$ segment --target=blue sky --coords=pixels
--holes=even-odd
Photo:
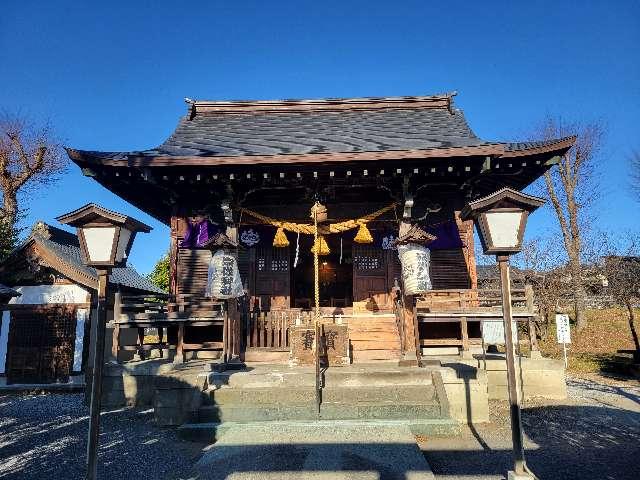
[[[0,109],[22,113],[37,121],[50,120],[68,146],[98,150],[132,150],[156,146],[168,136],[186,110],[183,97],[214,99],[249,99],[413,95],[458,90],[456,101],[479,136],[492,140],[520,139],[547,115],[560,115],[567,119],[605,122],[609,130],[601,160],[602,198],[594,207],[599,228],[640,231],[640,214],[628,186],[627,159],[633,150],[640,150],[640,2],[566,2],[344,1],[194,1],[190,2],[126,1],[95,2],[4,0],[0,20]],[[137,238],[130,261],[142,272],[148,272],[168,245],[168,229],[80,174],[74,164],[58,185],[30,197],[27,225],[39,218],[54,224],[54,217],[90,201],[133,215],[155,227],[153,232]],[[527,233],[531,236],[552,233],[556,226],[549,210],[534,214]]]

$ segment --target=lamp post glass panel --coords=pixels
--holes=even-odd
[[[108,278],[112,268],[126,264],[126,260],[137,232],[150,232],[150,227],[128,216],[113,212],[94,204],[88,204],[79,209],[56,218],[61,223],[76,227],[84,263],[96,269],[98,278],[97,313],[94,325],[96,329],[95,341],[93,345],[93,362],[91,388],[90,417],[87,450],[87,467],[86,478],[92,480],[96,478],[97,466],[97,453],[101,399],[102,375],[104,359],[104,351],[108,289]]]
[[[521,250],[528,215],[545,203],[543,199],[525,194],[508,188],[504,188],[492,194],[469,203],[463,210],[461,216],[463,220],[472,219],[476,225],[485,255],[496,255],[500,271],[508,383],[514,460],[514,471],[509,473],[509,478],[532,478],[526,466],[524,451],[520,407],[515,368],[515,359],[512,333],[511,290],[510,283],[509,256]]]

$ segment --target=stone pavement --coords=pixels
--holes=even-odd
[[[199,480],[251,480],[255,479],[336,480],[427,480],[434,479],[433,473],[417,445],[415,437],[406,426],[381,424],[369,425],[343,421],[334,423],[329,422],[320,426],[314,422],[240,425],[229,430],[213,445],[208,448],[197,464],[193,477]]]

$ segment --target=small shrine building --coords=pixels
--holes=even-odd
[[[182,323],[177,342],[196,351],[230,349],[233,353],[252,360],[285,361],[289,355],[288,328],[308,317],[314,307],[313,236],[309,230],[309,208],[317,201],[327,207],[327,221],[321,228],[319,295],[324,318],[348,325],[351,361],[405,360],[430,346],[455,346],[464,349],[480,334],[473,315],[447,317],[434,323],[419,321],[416,305],[431,313],[479,306],[472,222],[461,222],[459,214],[466,203],[506,186],[520,190],[536,180],[573,145],[574,137],[532,142],[500,142],[481,139],[471,130],[462,111],[454,105],[455,92],[428,96],[268,101],[210,101],[186,99],[187,111],[169,138],[158,147],[143,151],[109,152],[68,149],[69,157],[89,176],[111,191],[170,227],[170,290],[175,308],[182,312],[197,304],[206,295],[209,262],[222,233],[227,247],[236,247],[238,266],[247,296],[236,321],[224,323],[223,332],[213,324],[202,324],[196,335],[198,315],[192,315],[193,325]],[[394,242],[402,224],[418,227],[435,238],[429,243],[431,291],[416,300],[403,294],[402,275]]]

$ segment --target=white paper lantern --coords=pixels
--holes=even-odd
[[[409,295],[422,294],[432,289],[429,271],[430,267],[430,253],[429,249],[421,245],[409,243],[404,245],[399,245],[397,249],[402,269],[402,275],[404,287],[404,294]]]

